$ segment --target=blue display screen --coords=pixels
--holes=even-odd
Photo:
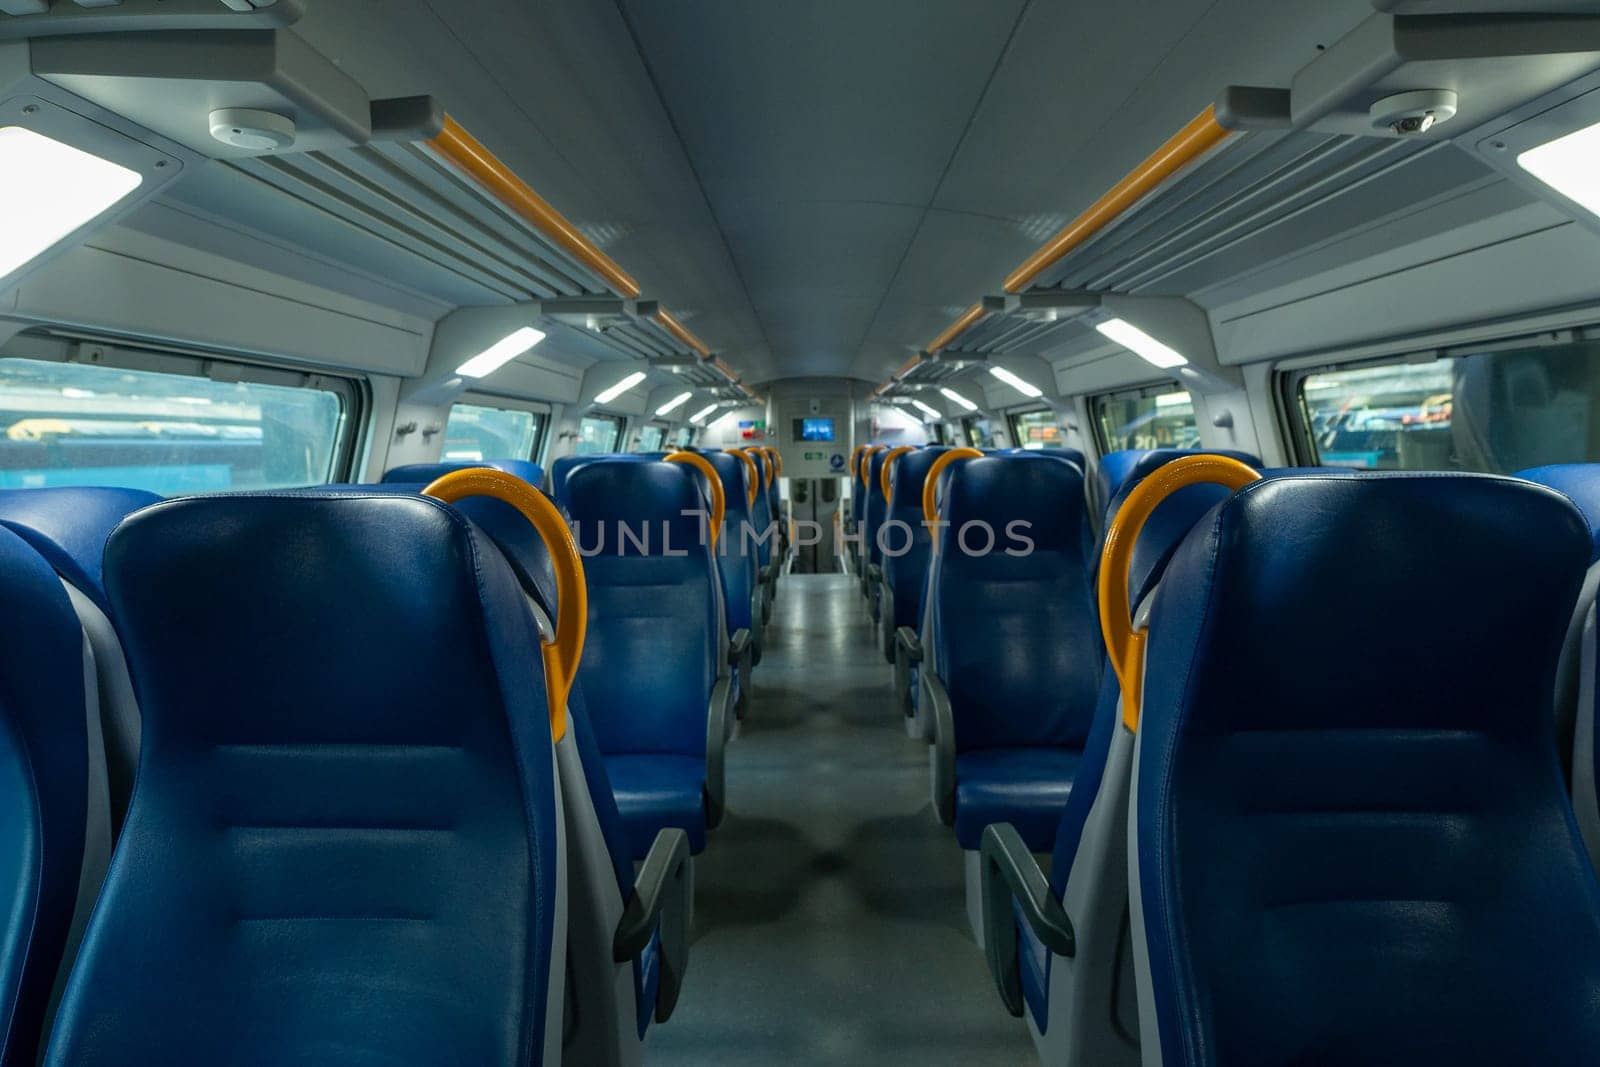
[[[830,442],[835,441],[834,420],[830,418],[806,418],[801,421],[801,427],[800,440],[808,442]]]

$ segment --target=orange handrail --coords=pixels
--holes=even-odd
[[[929,344],[928,352],[938,352],[949,345],[984,317],[986,313],[981,301],[969,308]]]
[[[753,505],[759,493],[759,483],[760,475],[754,461],[745,451],[735,448],[725,449],[725,453],[740,458],[747,471],[747,489],[748,503]]]
[[[663,307],[657,310],[654,317],[666,330],[703,358],[710,357],[710,348],[682,324],[670,311]],[[736,378],[731,369],[717,360],[715,364],[731,377]]]
[[[783,473],[783,461],[781,452],[775,446],[763,446],[763,451],[769,454],[773,460],[774,468],[774,478],[781,477]]]
[[[536,529],[550,552],[557,588],[557,615],[554,641],[542,643],[550,727],[554,742],[564,739],[567,728],[567,699],[576,677],[585,642],[587,621],[587,588],[582,559],[570,528],[556,506],[544,495],[522,479],[490,468],[473,468],[448,473],[427,486],[422,493],[451,505],[474,495],[492,497],[515,507]]]
[[[937,499],[937,486],[939,477],[947,467],[957,460],[983,458],[984,453],[974,448],[960,447],[941,454],[931,466],[924,482],[922,498],[924,521],[930,526],[938,522]]]
[[[686,464],[694,467],[707,478],[711,500],[710,547],[715,550],[725,518],[726,498],[720,477],[708,459],[698,453],[686,451],[678,451],[667,456],[664,462],[676,464]]]
[[[879,444],[867,446],[860,459],[860,464],[858,476],[863,489],[869,488],[870,468],[870,458],[878,452],[886,450],[890,446]]]
[[[1237,460],[1217,455],[1196,455],[1177,460],[1158,469],[1131,491],[1106,532],[1098,583],[1098,602],[1102,631],[1109,657],[1121,685],[1123,697],[1123,721],[1129,730],[1137,731],[1140,716],[1147,632],[1134,629],[1128,586],[1134,548],[1143,525],[1160,504],[1178,490],[1200,483],[1217,483],[1236,491],[1262,477],[1256,470]]]
[[[516,214],[602,279],[623,297],[636,298],[642,290],[633,278],[454,119],[446,116],[440,133],[426,144],[429,148],[473,178]]]
[[[912,446],[898,446],[890,451],[886,457],[880,469],[880,487],[885,500],[889,500],[891,489],[891,470],[893,465],[902,455],[917,450]]]

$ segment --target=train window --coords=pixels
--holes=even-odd
[[[680,449],[689,447],[694,437],[694,427],[686,425],[679,428],[675,435],[675,446]]]
[[[1145,450],[1161,448],[1190,448],[1199,446],[1199,433],[1191,398],[1187,391],[1163,387],[1116,392],[1092,398],[1091,404],[1102,453],[1124,450]]]
[[[611,416],[584,416],[580,422],[580,435],[574,452],[578,455],[584,455],[615,452],[617,448],[623,428],[623,419]]]
[[[988,419],[972,416],[963,419],[961,423],[967,446],[981,449],[994,447],[994,437],[991,424]]]
[[[1027,450],[1038,450],[1064,447],[1065,443],[1054,413],[1047,410],[1018,413],[1010,416],[1014,440],[1017,446]]]
[[[445,443],[442,458],[448,461],[477,461],[497,459],[532,459],[536,457],[546,421],[542,414],[530,411],[459,403],[452,406],[445,431]]]
[[[5,357],[0,360],[0,487],[17,488],[74,485],[108,485],[143,489],[167,495],[220,490],[276,488],[328,483],[338,472],[350,413],[346,394],[331,388],[271,384],[255,381],[219,381],[194,375]]]
[[[1550,463],[1590,462],[1600,458],[1600,340],[1568,340],[1557,344],[1513,343],[1425,362],[1404,362],[1308,372],[1294,376],[1298,436],[1307,462],[1369,469],[1456,470],[1503,474]]]
[[[665,433],[664,428],[653,424],[647,424],[640,429],[637,452],[655,452],[661,450]]]

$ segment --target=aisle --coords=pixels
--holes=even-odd
[[[990,983],[983,957],[965,929],[961,852],[930,810],[926,746],[907,739],[889,709],[891,669],[870,641],[871,626],[849,575],[786,576],[770,627],[751,720],[727,755],[729,815],[697,862],[696,938],[682,1000],[671,1023],[653,1030],[646,1060],[653,1065],[964,1065],[1012,1065],[1036,1062],[1023,1024],[1006,1013]]]

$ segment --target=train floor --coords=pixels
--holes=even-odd
[[[891,703],[892,672],[872,638],[873,628],[849,574],[786,575],[775,606],[750,717],[727,754],[728,813],[696,865],[696,926],[689,970],[675,1017],[651,1033],[647,1059],[652,1065],[958,1065],[976,1067],[1036,1062],[1024,1025],[1006,1013],[988,978],[986,963],[966,926],[961,854],[950,830],[939,825],[931,809],[926,745],[906,738]]]

